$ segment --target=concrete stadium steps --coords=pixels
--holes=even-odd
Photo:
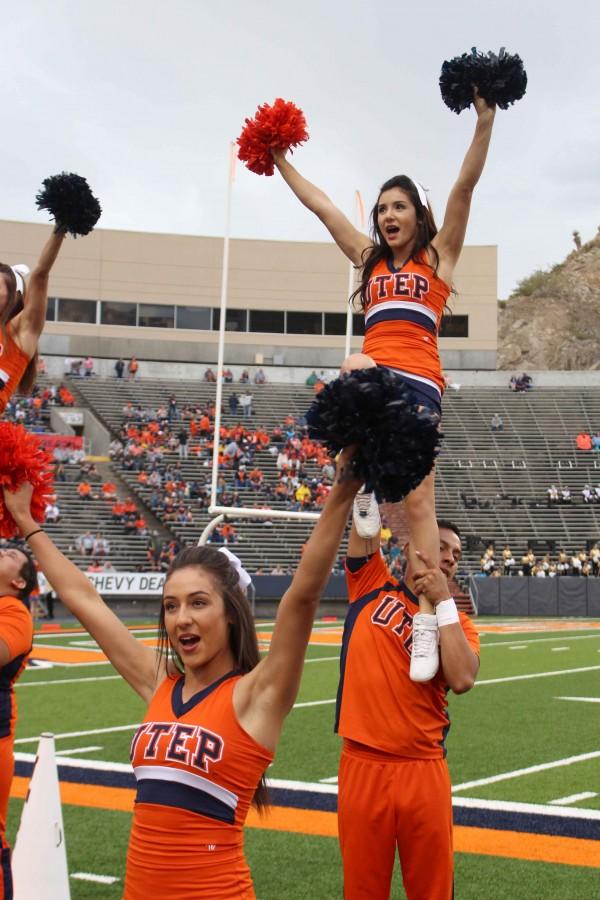
[[[101,498],[94,500],[82,500],[77,493],[78,482],[74,480],[65,482],[55,481],[55,491],[62,519],[57,523],[47,523],[44,527],[61,551],[82,568],[86,568],[94,557],[79,553],[74,549],[76,537],[90,530],[94,535],[99,532],[110,541],[111,550],[107,557],[100,558],[110,561],[116,569],[133,571],[146,567],[146,553],[147,539],[136,534],[129,535],[125,533],[122,525],[114,521],[111,514],[111,503]],[[66,472],[73,478],[77,477],[79,470],[78,466],[66,466]],[[101,483],[92,483],[93,493],[100,492]]]
[[[584,547],[587,541],[600,536],[600,506],[583,505],[580,492],[585,483],[600,484],[600,454],[576,451],[574,438],[580,430],[600,431],[600,389],[552,388],[517,394],[495,388],[464,387],[458,392],[449,389],[444,399],[444,446],[437,465],[437,513],[456,522],[465,535],[465,566],[478,570],[482,541],[494,541],[500,550],[508,542],[517,558],[525,552],[528,541],[553,541],[571,552]],[[122,423],[122,408],[128,400],[155,408],[175,393],[180,409],[187,404],[201,404],[215,397],[215,384],[188,382],[93,380],[71,380],[71,385],[116,434]],[[272,526],[240,520],[235,524],[240,537],[239,548],[249,565],[268,569],[274,565],[296,565],[301,547],[312,527],[310,523],[279,523]],[[223,385],[224,425],[246,421],[241,417],[228,415],[227,398],[232,391],[248,390],[254,396],[254,414],[247,424],[269,429],[290,414],[302,416],[312,401],[313,391],[302,385],[232,385]],[[573,505],[547,508],[545,491],[551,482],[571,488]],[[206,512],[194,509],[194,526],[170,527],[182,539],[193,543],[208,520]],[[276,478],[275,461],[266,451],[256,454],[256,462],[273,485]],[[197,479],[202,472],[210,479],[210,469],[202,467],[191,457],[181,465],[186,478]],[[465,509],[460,494],[491,504],[489,508]],[[265,502],[261,495],[246,488],[243,501],[245,507]],[[498,411],[504,420],[504,432],[491,433],[489,420]],[[140,490],[128,473],[122,473],[138,497],[146,500],[150,491]],[[503,494],[521,498],[519,506],[498,497]],[[315,470],[309,463],[306,470],[311,476]],[[282,507],[276,501],[268,502],[275,508]]]

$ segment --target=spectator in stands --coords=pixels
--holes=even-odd
[[[503,432],[503,420],[501,416],[496,412],[493,416],[491,420],[490,426],[492,432]]]
[[[249,393],[244,392],[240,395],[239,399],[239,403],[244,417],[249,418],[252,416],[252,412],[253,396]]]
[[[592,574],[596,577],[600,576],[600,548],[598,543],[595,543],[592,547],[590,551],[590,560],[592,567]]]
[[[516,562],[513,555],[509,545],[507,544],[504,548],[502,555],[503,559],[503,575],[507,576],[511,576],[513,572]]]
[[[560,489],[560,502],[563,504],[570,504],[572,500],[571,492],[569,487],[566,486]]]
[[[55,502],[50,502],[46,504],[45,513],[45,523],[57,523],[60,519],[60,510],[58,504]]]
[[[91,555],[94,547],[94,537],[91,531],[88,531],[76,538],[75,545],[77,552],[87,555]]]
[[[234,391],[229,395],[228,402],[229,411],[232,416],[237,415],[239,402],[238,399],[238,395]]]
[[[88,355],[83,362],[83,366],[84,376],[89,377],[95,375],[94,368],[94,361],[92,357]]]
[[[139,364],[136,357],[132,356],[128,363],[128,376],[130,380],[135,380],[139,369]]]
[[[600,432],[596,432],[592,437],[592,447],[593,451],[598,452],[600,452]]]
[[[560,497],[558,489],[555,484],[551,484],[547,490],[548,502],[548,507],[559,503]]]
[[[380,538],[381,544],[385,545],[391,540],[392,536],[392,532],[386,519],[383,516],[381,522]]]
[[[45,359],[40,355],[37,362],[37,371],[38,375],[43,376],[47,374],[47,365]]]
[[[211,367],[207,367],[204,373],[203,380],[208,383],[216,383],[216,377],[214,372]]]
[[[79,484],[77,488],[77,492],[79,496],[82,500],[88,501],[92,499],[95,499],[92,493],[92,487],[89,481],[83,480]]]
[[[147,524],[145,519],[141,513],[134,518],[134,527],[136,531],[140,536],[144,536],[148,534]]]
[[[591,488],[590,484],[585,484],[581,492],[582,494],[583,502],[587,504],[594,503],[596,499],[594,493]]]
[[[588,451],[592,450],[592,438],[590,434],[582,430],[576,437],[575,441],[577,449],[583,451]]]
[[[249,383],[250,379],[250,377],[249,373],[247,369],[244,369],[241,374],[239,379],[239,383],[245,384]]]
[[[178,439],[178,449],[179,457],[187,459],[188,457],[188,440],[189,440],[187,431],[184,426],[178,433],[177,437]]]
[[[315,370],[313,370],[309,376],[307,378],[305,382],[306,386],[313,387],[316,382],[318,379],[318,377]]]
[[[224,383],[232,383],[233,381],[233,374],[229,368],[225,368],[223,371],[222,375],[222,379]]]
[[[123,379],[123,376],[125,368],[125,363],[123,359],[119,358],[115,363],[114,367],[115,373],[117,379]]]
[[[104,567],[102,563],[97,559],[93,559],[87,568],[87,572],[92,573],[99,573],[104,571]]]
[[[266,383],[267,379],[265,373],[260,367],[254,375],[254,383],[258,385],[262,385]]]
[[[564,549],[560,549],[558,558],[557,567],[557,572],[559,576],[569,575],[570,568],[569,559]]]
[[[102,556],[107,556],[110,552],[110,542],[101,533],[97,533],[94,540],[92,551],[93,557]]]
[[[102,498],[108,501],[112,501],[116,499],[117,494],[116,487],[115,483],[108,481],[103,484],[101,490]]]

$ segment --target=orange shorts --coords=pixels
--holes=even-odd
[[[398,847],[404,885],[408,900],[451,900],[453,893],[453,859],[451,785],[445,759],[415,760],[397,757],[345,740],[340,763],[338,790],[338,813],[339,837],[344,869],[344,900],[388,900],[396,851]]]
[[[14,770],[14,739],[12,734],[5,738],[0,739],[0,900],[12,900],[13,890],[10,863],[11,852],[5,838],[6,822],[10,789]]]

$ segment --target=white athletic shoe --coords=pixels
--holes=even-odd
[[[425,682],[434,677],[439,667],[438,630],[436,614],[417,613],[413,618],[413,630],[412,649],[410,669],[410,679],[416,682]]]
[[[381,529],[381,521],[378,506],[374,492],[365,493],[364,485],[357,494],[354,500],[353,507],[353,521],[357,532],[360,537],[366,539],[371,539],[380,535]]]

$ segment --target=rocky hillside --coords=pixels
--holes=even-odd
[[[498,368],[510,370],[545,370],[600,369],[600,231],[597,236],[570,254],[565,261],[546,272],[538,271],[520,283],[518,290],[507,301],[499,303]]]

